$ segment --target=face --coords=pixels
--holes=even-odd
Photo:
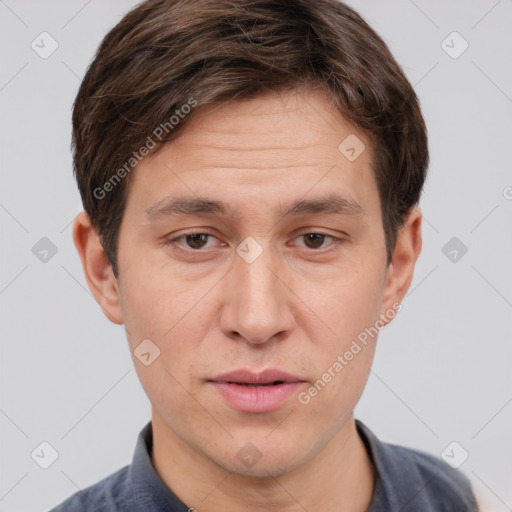
[[[272,94],[204,110],[191,119],[182,136],[139,164],[133,172],[119,238],[118,310],[109,317],[125,324],[133,360],[141,382],[153,406],[153,417],[182,445],[228,471],[250,475],[278,475],[304,464],[333,440],[349,420],[366,383],[374,353],[376,336],[361,335],[367,328],[385,325],[396,311],[390,312],[397,297],[385,292],[387,278],[386,251],[378,191],[372,169],[372,148],[366,135],[347,123],[318,90],[302,94]],[[338,147],[347,136],[355,136],[367,147],[358,157]],[[144,365],[135,354],[148,353]]]

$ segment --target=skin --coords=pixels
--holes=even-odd
[[[373,466],[355,427],[353,412],[367,381],[378,337],[374,338],[305,406],[294,395],[275,411],[260,413],[242,412],[231,407],[206,379],[243,367],[257,373],[266,368],[277,368],[303,378],[300,391],[307,391],[349,347],[357,335],[399,304],[410,285],[421,248],[421,211],[415,206],[398,234],[391,264],[387,266],[379,194],[371,166],[373,157],[369,138],[344,120],[320,90],[269,95],[208,108],[196,113],[180,137],[140,163],[133,172],[119,239],[119,281],[114,277],[104,251],[85,211],[74,222],[73,236],[90,290],[111,322],[125,325],[135,368],[152,405],[153,448],[152,461],[161,478],[183,502],[199,511],[366,511],[375,485]],[[168,195],[199,196],[230,202],[240,210],[238,216],[207,215],[163,216],[148,222],[144,211]],[[299,199],[319,198],[334,192],[358,203],[365,212],[359,215],[315,213],[280,219],[276,208]],[[147,367],[132,354],[138,345],[149,337],[160,350],[160,356]],[[337,148],[349,134],[355,134],[367,147],[352,163]],[[235,250],[250,235],[264,250],[254,262],[248,264]],[[261,459],[250,468],[236,455],[249,441],[260,451]],[[164,240],[190,232],[213,234],[205,239],[180,239],[173,250]],[[309,239],[307,233],[324,233],[327,238]]]

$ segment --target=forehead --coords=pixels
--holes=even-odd
[[[207,107],[195,113],[178,138],[162,147],[156,154],[141,161],[133,172],[128,202],[142,214],[153,213],[172,196],[219,200],[231,203],[233,211],[241,211],[251,203],[274,204],[281,209],[297,207],[298,200],[336,194],[348,203],[360,205],[375,201],[377,191],[372,169],[373,151],[368,137],[342,117],[322,91],[298,92],[272,93],[252,99]]]

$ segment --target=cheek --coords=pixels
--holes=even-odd
[[[356,340],[332,352],[328,358],[323,357],[324,364],[319,366],[321,370],[313,384],[300,396],[299,407],[304,408],[303,413],[313,420],[320,423],[331,430],[333,435],[350,416],[361,396],[367,381],[375,350],[375,343],[364,344]]]
[[[352,267],[341,270],[337,276],[333,274],[328,283],[322,282],[312,286],[312,282],[307,284],[309,289],[307,304],[310,308],[326,326],[325,331],[328,335],[321,344],[330,352],[344,351],[351,341],[367,328],[374,325],[378,319],[381,307],[383,274],[374,271],[367,267],[362,270]],[[313,332],[308,332],[312,340],[317,339]],[[308,325],[303,326],[308,331]]]
[[[355,282],[350,294],[341,296],[337,299],[340,306],[339,316],[342,320],[346,329],[343,333],[343,337],[345,341],[354,339],[367,328],[374,325],[379,316],[382,299],[379,284],[374,280],[368,280],[360,279]]]
[[[146,337],[152,340],[163,350],[167,345],[172,345],[175,338],[181,335],[180,331],[190,322],[190,318],[197,314],[201,309],[201,298],[204,293],[196,287],[184,286],[177,276],[164,275],[159,272],[132,272],[120,290],[121,305],[128,337],[132,349]]]
[[[195,382],[191,382],[191,376],[195,375],[201,358],[197,350],[207,335],[208,328],[216,320],[212,317],[210,296],[204,297],[204,286],[185,286],[177,280],[160,279],[144,279],[136,278],[131,282],[126,282],[123,291],[123,311],[128,340],[134,365],[145,392],[158,409],[169,407],[173,409],[183,407],[190,409],[192,399],[185,389],[194,394]],[[138,357],[142,351],[137,347],[142,347],[141,342],[148,339],[154,344],[152,350],[158,355],[149,366],[145,366]]]
[[[347,411],[351,411],[357,402],[365,386],[374,356],[378,331],[374,328],[379,317],[382,291],[380,283],[383,276],[367,267],[364,271],[346,272],[342,279],[333,280],[329,287],[319,286],[311,296],[311,309],[319,312],[319,316],[329,328],[324,330],[327,336],[319,336],[318,331],[311,331],[311,323],[304,328],[308,330],[308,337],[312,340],[315,353],[313,357],[317,362],[314,388],[309,391],[311,413],[321,415],[325,421],[336,418],[339,422]]]
[[[208,427],[210,435],[216,425],[212,418],[200,404],[200,400],[196,398],[196,390],[190,386],[186,379],[186,374],[181,374],[171,367],[163,354],[149,367],[144,367],[139,364],[137,366],[137,373],[142,386],[155,412],[164,419],[165,423],[170,426],[172,430],[186,437],[187,433],[192,429],[197,435]],[[181,413],[176,414],[177,410]]]

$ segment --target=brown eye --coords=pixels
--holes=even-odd
[[[325,240],[326,237],[327,236],[319,233],[309,233],[305,235],[302,235],[306,241],[306,245],[308,248],[315,249],[321,248],[322,245]]]
[[[321,233],[312,232],[303,234],[298,237],[300,239],[304,239],[304,244],[306,248],[313,250],[326,249],[338,243],[342,243],[342,240],[330,235],[325,234]],[[326,239],[330,239],[331,243],[323,245],[325,241],[326,243]]]
[[[172,247],[177,246],[181,246],[180,248],[184,250],[190,250],[198,252],[202,249],[207,248],[209,238],[214,239],[214,235],[204,232],[189,232],[181,235],[167,240],[166,244]]]
[[[200,233],[195,233],[193,234],[185,235],[184,237],[188,246],[193,249],[202,249],[207,241],[207,237],[211,235]]]

